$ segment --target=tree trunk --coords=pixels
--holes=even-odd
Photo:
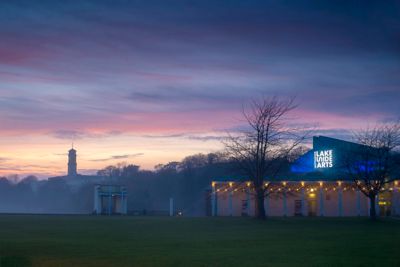
[[[376,200],[375,195],[371,195],[373,196],[369,196],[370,202],[370,217],[372,220],[376,220],[377,216],[376,218]]]
[[[265,215],[264,198],[264,191],[265,190],[257,188],[259,189],[256,189],[256,218],[262,220],[264,220],[266,216]]]

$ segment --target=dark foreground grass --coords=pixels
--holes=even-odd
[[[190,218],[124,217],[66,216],[0,215],[0,267],[17,266],[94,266],[98,267],[107,266],[400,266],[400,220],[385,220],[374,223],[364,219],[334,219],[306,218],[272,219],[261,222],[248,218]]]

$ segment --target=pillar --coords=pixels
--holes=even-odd
[[[94,188],[94,212],[95,214],[99,214],[101,213],[100,200],[99,192],[100,186],[98,185],[97,184]]]
[[[320,206],[319,204],[320,207],[319,212],[319,216],[323,216],[325,215],[324,204],[324,191],[322,185],[320,188],[319,196],[320,204],[319,202]]]
[[[284,188],[283,193],[283,216],[285,216],[286,218],[287,214],[287,195],[286,188]]]
[[[370,218],[371,215],[370,210],[371,206],[371,202],[369,198],[367,196],[366,200],[367,198],[367,203],[368,215]]]
[[[342,201],[343,196],[343,192],[342,187],[339,186],[338,191],[338,216],[343,216],[343,199]]]
[[[228,195],[229,199],[229,216],[233,216],[233,190],[230,186],[229,197]]]
[[[173,198],[171,196],[169,199],[169,216],[171,216],[171,218],[174,214],[174,209],[173,205],[174,206],[173,202]]]
[[[120,207],[120,212],[121,214],[125,214],[124,211],[125,210],[124,205],[125,198],[124,197],[124,193],[125,192],[121,191]]]
[[[111,215],[112,203],[112,199],[111,186],[109,186],[109,190],[108,194],[109,196],[108,200],[109,198],[108,209],[108,215]]]
[[[265,211],[265,216],[268,216],[269,214],[269,195],[268,193],[265,197],[264,201]]]
[[[126,214],[127,214],[127,193],[126,195],[124,191],[123,194],[124,198],[123,205],[123,213]]]
[[[213,181],[212,186],[211,203],[212,212],[212,216],[217,216],[217,198],[216,185]]]
[[[250,211],[251,213],[251,204],[250,189],[248,186],[246,189],[246,194],[247,210],[247,215],[249,216],[251,215]]]
[[[380,215],[379,200],[379,192],[375,197],[375,204],[376,216],[379,217]]]
[[[357,216],[361,216],[361,193],[359,189],[357,189],[356,192],[356,202]]]
[[[305,193],[305,189],[304,186],[301,190],[301,199],[302,207],[301,205],[302,209],[302,216],[307,216],[306,202]]]
[[[397,188],[395,183],[393,188],[392,195],[392,210],[392,215],[400,215],[400,195],[399,197],[400,188]]]

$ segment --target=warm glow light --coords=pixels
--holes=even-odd
[[[229,186],[232,187],[233,186],[233,182],[229,182]]]
[[[323,181],[319,182],[320,187],[324,186],[323,185],[323,182],[321,182]]]
[[[305,183],[303,180],[301,183],[302,188],[303,186],[304,188]]]
[[[311,198],[315,198],[316,194],[315,196],[315,193],[310,193],[309,196]]]
[[[287,182],[282,182],[283,186],[286,186],[287,184]]]
[[[342,182],[340,181],[338,181],[338,186],[341,186],[342,184]]]
[[[217,183],[213,181],[212,183],[212,187],[215,187],[216,184]]]
[[[250,187],[251,183],[252,182],[248,182],[246,183],[247,187]]]

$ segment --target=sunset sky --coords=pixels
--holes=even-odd
[[[318,126],[317,134],[348,139],[350,130],[357,129],[379,122],[393,120],[400,117],[400,2],[392,1],[314,1],[293,1],[291,5],[284,1],[33,1],[1,0],[0,5],[0,175],[18,174],[22,176],[33,173],[41,178],[66,174],[67,154],[73,140],[78,153],[78,171],[83,174],[95,173],[97,169],[120,162],[134,163],[151,170],[155,164],[178,160],[190,154],[214,152],[222,148],[220,137],[243,126],[240,114],[243,103],[263,95],[296,96],[300,106],[292,115],[296,124]]]

